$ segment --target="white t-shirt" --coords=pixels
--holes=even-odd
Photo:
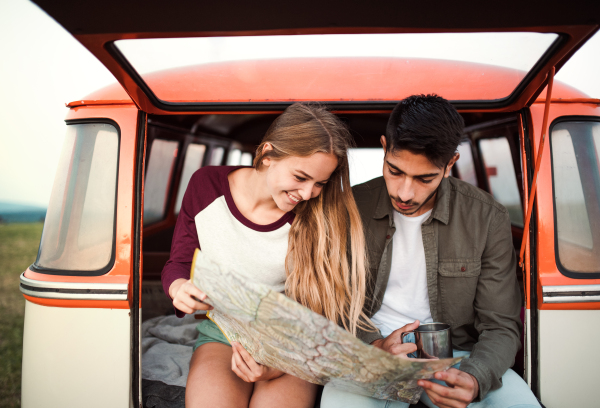
[[[394,211],[393,216],[396,229],[392,243],[392,261],[389,279],[381,307],[377,313],[372,317],[372,321],[385,338],[395,330],[418,319],[421,323],[432,322],[427,286],[425,255],[421,230],[421,225],[429,218],[432,209],[424,214],[416,217],[408,217]]]

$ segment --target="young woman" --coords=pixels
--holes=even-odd
[[[365,242],[360,218],[350,188],[347,152],[352,140],[348,130],[338,118],[320,106],[297,103],[289,107],[274,121],[257,150],[253,167],[204,167],[194,174],[186,191],[175,230],[170,258],[162,273],[163,287],[172,299],[179,315],[209,309],[208,305],[202,302],[206,296],[190,282],[189,277],[193,251],[198,247],[216,262],[244,274],[250,280],[266,284],[333,321],[342,323],[346,329],[355,334],[361,317],[365,288]],[[316,393],[316,386],[272,368],[259,365],[237,342],[231,345],[213,322],[206,320],[198,325],[199,336],[191,362],[186,391],[186,407],[313,407]]]

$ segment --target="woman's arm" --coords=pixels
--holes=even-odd
[[[191,264],[195,250],[200,246],[194,218],[201,208],[196,192],[204,184],[200,173],[196,172],[191,178],[185,193],[175,227],[171,246],[170,257],[163,269],[161,276],[164,291],[173,301],[177,316],[182,317],[184,313],[191,313],[195,310],[206,310],[206,308],[200,308],[197,301],[190,296],[194,296],[198,299],[204,299],[204,295],[189,282],[190,276]]]

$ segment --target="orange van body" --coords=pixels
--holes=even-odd
[[[232,1],[245,20],[210,17],[230,15],[227,2],[198,5],[184,2],[166,10],[150,3],[133,11],[116,1],[91,2],[94,13],[83,12],[74,2],[62,8],[44,0],[37,2],[79,40],[114,74],[118,83],[68,104],[67,124],[111,123],[119,136],[112,264],[102,273],[45,269],[36,262],[21,276],[21,290],[27,300],[23,360],[23,406],[142,406],[141,381],[140,325],[154,307],[170,303],[160,287],[160,271],[168,258],[177,212],[177,197],[188,181],[184,179],[185,157],[191,144],[205,147],[202,165],[228,164],[233,151],[250,155],[273,118],[294,101],[321,101],[346,120],[351,130],[356,131],[358,148],[378,148],[388,114],[397,101],[412,94],[435,93],[453,102],[466,121],[465,142],[473,158],[476,185],[493,194],[490,180],[497,168],[486,165],[480,141],[504,137],[511,149],[502,164],[512,169],[518,191],[521,220],[526,222],[533,178],[538,180],[528,237],[521,221],[512,221],[513,242],[518,255],[525,234],[523,267],[514,272],[522,279],[524,316],[524,351],[515,366],[546,406],[594,406],[600,395],[593,383],[594,368],[600,364],[600,355],[587,338],[595,339],[600,329],[583,325],[572,330],[578,341],[569,344],[569,335],[557,336],[569,322],[589,322],[600,317],[600,251],[582,247],[571,253],[572,262],[583,261],[598,268],[582,273],[568,273],[559,265],[555,179],[553,175],[552,128],[565,121],[600,123],[600,101],[555,81],[548,104],[546,93],[552,75],[599,29],[600,13],[596,4],[525,10],[520,2],[511,1],[497,9],[480,11],[480,2],[460,2],[473,16],[437,5],[407,4],[403,16],[389,17],[396,3],[385,0],[362,6],[312,4],[322,12],[312,16],[268,7],[265,1],[252,6]],[[382,33],[506,32],[559,33],[560,39],[528,73],[487,65],[484,77],[481,64],[421,58],[318,58],[233,61],[177,68],[141,76],[116,49],[113,42],[125,39],[239,36]],[[157,140],[172,145],[163,159],[167,174],[157,203],[150,203],[152,152]],[[60,208],[53,208],[64,228],[79,229],[82,219],[72,214],[66,192]],[[162,211],[152,222],[145,222],[145,209],[152,204]],[[361,76],[366,67],[381,67],[375,76]],[[534,175],[539,146],[544,146],[538,173]],[[253,86],[244,81],[242,73],[253,72]],[[588,217],[592,231],[597,221],[591,211]],[[598,199],[590,199],[588,207],[598,208]],[[585,168],[595,168],[592,155]],[[151,19],[163,12],[171,18]],[[45,345],[34,341],[47,335]],[[464,178],[458,169],[453,176]]]

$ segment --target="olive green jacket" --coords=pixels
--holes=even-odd
[[[427,282],[431,314],[434,321],[447,323],[451,325],[453,348],[471,351],[470,357],[462,361],[460,369],[472,375],[478,380],[480,391],[478,401],[489,392],[502,386],[501,377],[514,362],[515,356],[521,345],[520,336],[522,325],[520,320],[521,298],[516,276],[516,260],[511,233],[511,225],[507,210],[487,193],[463,181],[451,177],[442,179],[431,216],[421,225],[426,264]],[[364,311],[370,318],[380,309],[390,274],[394,232],[393,209],[383,176],[352,188],[362,218],[368,248],[369,268],[367,275],[367,298]],[[381,332],[359,331],[358,337],[368,343],[382,337]]]

